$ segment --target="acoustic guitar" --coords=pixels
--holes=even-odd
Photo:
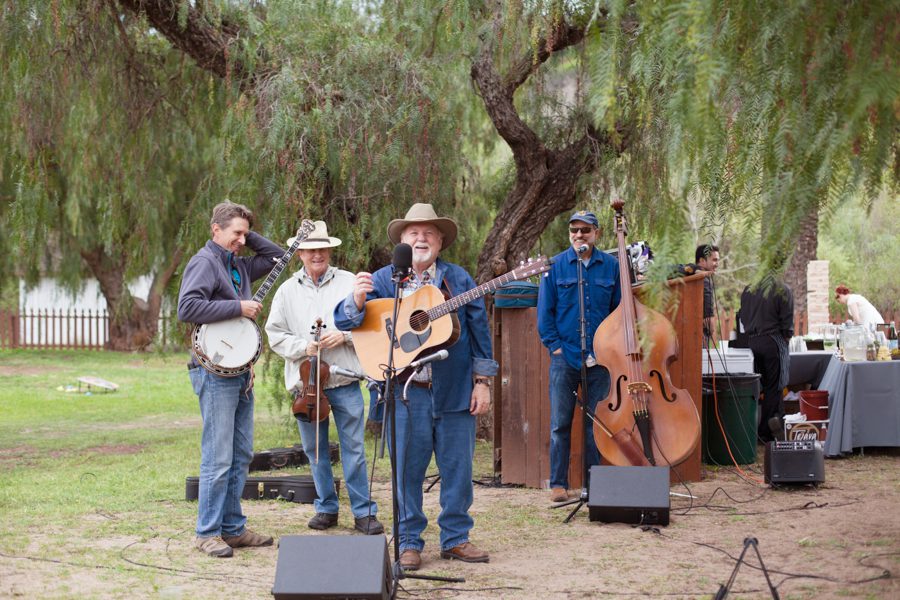
[[[551,259],[540,256],[521,263],[519,267],[499,277],[446,301],[439,287],[426,285],[400,300],[396,331],[396,340],[393,352],[394,368],[398,370],[405,368],[418,357],[447,347],[455,343],[459,336],[459,322],[455,311],[466,304],[484,296],[506,283],[523,279],[550,270]],[[383,380],[390,347],[394,298],[379,298],[366,302],[364,319],[361,325],[353,331],[353,344],[365,374],[375,380]]]

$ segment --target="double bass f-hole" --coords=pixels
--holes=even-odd
[[[650,375],[657,377],[661,395],[666,402],[675,402],[677,398],[677,394],[673,391],[670,396],[666,391],[666,386],[662,374],[658,371],[654,369],[650,371]]]

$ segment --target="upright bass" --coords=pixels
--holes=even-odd
[[[635,298],[632,290],[628,256],[625,243],[626,227],[622,200],[611,202],[615,212],[615,226],[620,267],[621,303],[600,325],[594,335],[593,348],[597,362],[609,369],[611,382],[608,396],[596,405],[594,427],[595,440],[602,456],[612,464],[623,466],[638,464],[632,453],[623,452],[622,445],[609,436],[609,431],[637,431],[644,456],[650,465],[660,462],[675,465],[685,460],[695,448],[700,438],[700,419],[692,398],[686,390],[675,387],[669,375],[669,365],[677,358],[678,348],[674,327],[664,315],[647,307]],[[606,426],[600,428],[598,421]]]

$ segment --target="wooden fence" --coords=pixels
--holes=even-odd
[[[0,310],[0,348],[63,349],[105,349],[109,336],[109,316],[106,310],[53,309],[27,310],[21,311]],[[170,316],[165,314],[160,314],[157,340],[165,347]]]

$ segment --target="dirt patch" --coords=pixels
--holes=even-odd
[[[46,375],[47,371],[47,367],[38,367],[22,364],[5,364],[0,366],[0,377],[19,376],[31,376]]]
[[[429,520],[422,573],[465,577],[465,583],[444,584],[404,579],[400,598],[621,598],[625,597],[710,598],[729,578],[747,537],[755,538],[773,583],[783,598],[900,598],[900,479],[900,456],[870,454],[826,462],[826,483],[817,488],[802,487],[773,490],[744,480],[730,470],[709,471],[702,482],[688,484],[694,499],[674,498],[669,527],[643,529],[628,525],[591,522],[584,507],[568,525],[562,522],[569,509],[551,510],[544,490],[475,486],[473,543],[491,552],[489,564],[468,564],[440,560],[437,525],[439,485],[424,497]],[[67,525],[64,532],[48,528],[26,533],[29,541],[14,552],[7,548],[0,557],[0,596],[55,596],[200,598],[231,597],[270,599],[278,548],[239,549],[231,560],[209,559],[192,548],[194,506],[177,497],[183,490],[173,490],[173,499],[136,514],[94,513]],[[319,535],[305,527],[314,507],[275,501],[243,502],[251,528],[274,535]],[[770,598],[756,554],[751,550],[737,576],[730,598]],[[389,473],[378,473],[372,489],[383,521],[390,528]],[[342,489],[340,523],[326,535],[353,535],[352,520]],[[98,526],[110,518],[129,525],[131,532],[97,536]],[[761,478],[759,464],[749,474]],[[689,493],[677,485],[672,492]]]

